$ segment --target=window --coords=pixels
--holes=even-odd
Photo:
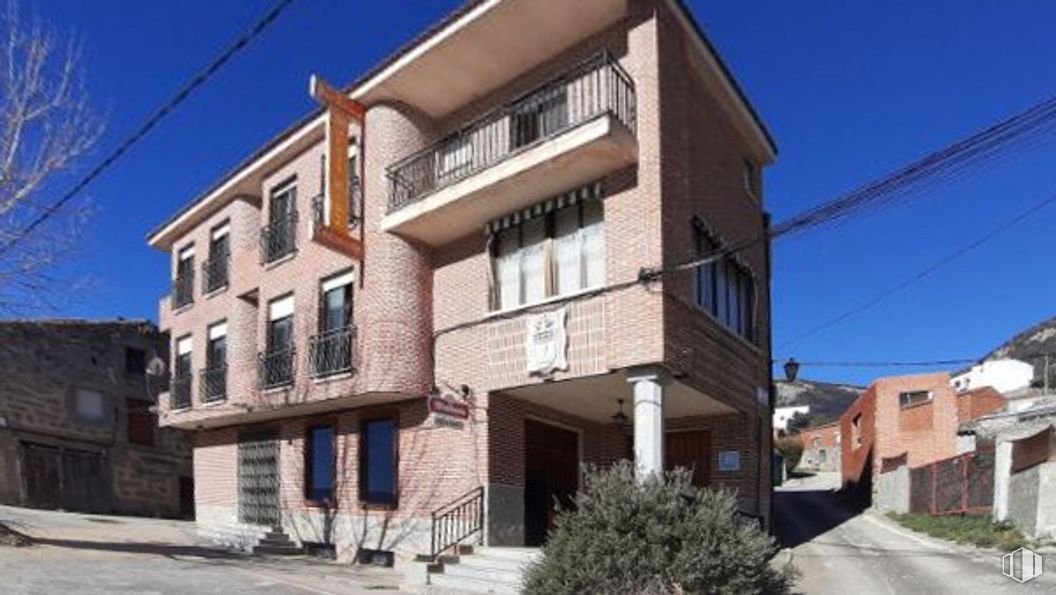
[[[268,209],[268,226],[262,230],[261,242],[262,258],[265,264],[274,262],[293,253],[296,248],[296,225],[297,221],[296,202],[296,180],[293,179],[276,187],[270,194]]]
[[[437,155],[438,182],[442,184],[460,177],[469,171],[472,165],[473,157],[472,135],[455,134],[444,143]]]
[[[192,354],[193,348],[192,339],[189,335],[177,340],[174,361],[171,394],[173,409],[191,407]]]
[[[695,300],[698,306],[711,314],[722,324],[750,342],[755,340],[755,278],[748,268],[729,255],[697,267],[695,294]],[[697,241],[697,252],[699,256],[709,255],[721,247],[719,243],[702,222],[696,225]]]
[[[335,468],[336,470],[334,439],[334,429],[332,425],[319,425],[308,428],[306,439],[306,497],[309,501],[321,503],[331,501],[334,496]]]
[[[75,409],[78,417],[87,422],[98,422],[103,421],[105,413],[103,395],[98,392],[85,389],[77,389],[75,392]]]
[[[603,207],[601,200],[588,199],[526,219],[500,230],[492,235],[492,253],[494,276],[493,309],[507,309],[538,302],[551,298],[603,286],[605,279],[605,245]]]
[[[194,299],[193,291],[194,285],[194,245],[186,247],[179,252],[176,266],[173,292],[173,296],[174,307],[178,308],[193,303]]]
[[[126,347],[125,352],[125,369],[126,373],[137,375],[141,375],[145,373],[146,365],[146,351],[139,349],[130,347]]]
[[[268,314],[269,318],[266,336],[266,352],[261,359],[261,379],[264,389],[288,384],[293,382],[293,364],[294,360],[293,335],[293,322],[294,300],[292,295],[272,301],[269,305]]]
[[[128,441],[133,444],[154,446],[154,428],[157,423],[155,414],[150,411],[152,403],[146,400],[130,398],[126,402],[127,427]]]
[[[365,420],[361,426],[360,469],[360,499],[367,504],[394,506],[397,504],[397,428],[395,419],[383,419]]]
[[[226,384],[227,364],[226,360],[227,344],[226,336],[227,330],[227,322],[223,321],[210,326],[208,330],[208,341],[206,351],[206,367],[202,374],[201,382],[202,400],[207,402],[221,400],[226,398]]]
[[[285,221],[295,211],[296,203],[296,183],[294,179],[283,183],[275,187],[271,192],[269,208],[269,222],[273,224]]]
[[[321,285],[318,324],[318,334],[310,340],[310,357],[313,376],[321,377],[347,371],[352,368],[352,292],[354,273],[349,272],[324,281]]]
[[[932,396],[930,391],[910,391],[900,393],[899,398],[900,407],[905,408],[931,401]]]
[[[510,118],[512,147],[516,149],[530,144],[541,138],[549,136],[562,129],[568,125],[568,103],[566,86],[560,86],[549,91],[533,95],[527,100],[514,107]]]
[[[861,446],[862,442],[861,427],[861,414],[857,414],[852,421],[852,448],[856,449]]]
[[[209,249],[209,261],[204,265],[205,271],[205,291],[210,293],[228,285],[228,280],[230,253],[230,226],[227,222],[212,230]]]

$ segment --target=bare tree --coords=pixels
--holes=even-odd
[[[49,185],[68,173],[95,144],[103,130],[102,121],[90,108],[82,74],[80,45],[74,38],[59,34],[36,19],[23,20],[16,0],[6,0],[0,19],[0,248],[0,313],[12,313],[49,307],[58,280],[51,275],[58,260],[72,251],[90,209],[83,201],[66,204],[44,225],[28,229],[29,223],[50,209]]]

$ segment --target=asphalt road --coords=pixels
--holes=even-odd
[[[834,474],[820,474],[803,480],[793,480],[775,493],[775,521],[779,539],[792,549],[792,560],[802,574],[796,590],[808,594],[853,594],[857,595],[925,593],[929,595],[1056,592],[1056,556],[1046,555],[1045,566],[1053,570],[1023,585],[1006,577],[1001,572],[1001,552],[979,550],[942,541],[909,530],[874,512],[859,513],[845,506],[833,491],[838,480]]]

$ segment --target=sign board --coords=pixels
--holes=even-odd
[[[549,376],[555,371],[568,369],[566,354],[567,348],[566,319],[568,309],[563,307],[552,311],[525,317],[526,332],[525,337],[525,350],[528,373]]]
[[[734,472],[740,470],[740,452],[736,450],[731,451],[721,451],[718,456],[719,472]]]
[[[437,395],[429,396],[428,403],[430,412],[440,415],[463,420],[469,419],[469,406],[467,403],[447,398]]]

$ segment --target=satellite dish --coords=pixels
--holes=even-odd
[[[147,374],[151,376],[161,376],[165,374],[166,370],[166,362],[159,357],[155,356],[148,362],[146,369]]]

